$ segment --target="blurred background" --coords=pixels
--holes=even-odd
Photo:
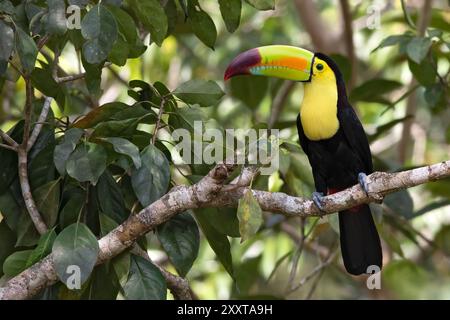
[[[154,43],[140,57],[127,60],[124,66],[111,65],[102,74],[101,91],[94,95],[76,82],[66,85],[70,94],[64,110],[51,106],[56,117],[68,117],[72,121],[100,105],[115,101],[129,103],[133,100],[128,94],[129,80],[138,79],[151,83],[161,80],[171,91],[189,79],[205,79],[217,81],[227,94],[216,107],[202,108],[203,118],[222,128],[250,128],[263,126],[281,129],[282,145],[280,170],[268,177],[262,175],[252,186],[256,188],[309,197],[314,190],[308,161],[299,146],[295,123],[302,97],[302,85],[272,79],[253,77],[239,77],[226,84],[222,80],[225,67],[240,52],[255,47],[273,44],[289,44],[328,54],[338,63],[344,75],[351,102],[357,111],[369,137],[376,170],[393,172],[450,159],[450,58],[450,2],[443,0],[378,1],[298,0],[276,0],[274,10],[259,10],[243,1],[239,28],[232,33],[227,30],[217,1],[205,0],[199,2],[212,19],[218,34],[213,50],[199,40],[181,14],[168,20],[171,33],[158,48]],[[383,241],[384,261],[380,290],[368,290],[365,277],[352,277],[345,272],[340,256],[337,215],[311,219],[287,218],[276,214],[264,213],[265,223],[256,236],[242,243],[235,233],[236,227],[235,209],[202,209],[203,214],[223,214],[234,218],[214,226],[228,235],[235,276],[235,282],[217,259],[216,255],[202,234],[199,255],[187,277],[196,295],[202,299],[268,298],[285,299],[450,299],[450,183],[448,179],[398,192],[387,197],[382,205],[371,206]],[[0,127],[5,131],[14,126],[21,117],[24,100],[24,81],[4,81],[0,98]],[[79,52],[68,44],[59,58],[60,66],[69,74],[83,71]],[[153,233],[147,236],[149,257],[174,271]],[[173,171],[173,180],[183,183],[183,176]]]

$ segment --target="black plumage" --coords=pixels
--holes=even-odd
[[[330,194],[350,187],[358,183],[358,174],[362,172],[368,174],[373,172],[372,158],[367,138],[363,128],[354,110],[348,100],[344,81],[338,67],[332,59],[325,55],[318,53],[315,56],[325,61],[334,72],[338,91],[337,114],[339,125],[338,131],[329,139],[314,141],[308,139],[304,133],[299,115],[297,119],[297,125],[300,143],[304,151],[307,155],[312,168],[316,191],[325,194]],[[374,265],[382,267],[382,252],[379,237],[368,205],[361,205],[339,213],[340,237],[341,249],[345,267],[348,272],[355,275],[366,273],[369,266]]]

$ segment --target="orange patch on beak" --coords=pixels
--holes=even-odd
[[[284,57],[286,58],[281,58],[273,61],[270,65],[286,67],[288,68],[302,71],[306,69],[308,63],[307,60],[299,58],[293,57]]]

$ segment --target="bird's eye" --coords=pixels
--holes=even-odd
[[[319,71],[322,71],[324,68],[323,64],[320,63],[316,65],[316,69]]]

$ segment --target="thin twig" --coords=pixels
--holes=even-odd
[[[3,148],[14,151],[18,151],[16,150],[18,149],[12,146],[0,143],[0,147]]]
[[[27,151],[31,150],[31,149],[35,143],[38,137],[47,118],[53,98],[51,97],[46,97],[43,105],[42,110],[37,122],[36,123],[28,142],[27,149]]]
[[[161,119],[163,115],[164,111],[165,103],[166,102],[165,97],[161,97],[161,102],[159,107],[159,111],[156,124],[153,132],[152,139],[151,143],[154,145],[156,141],[158,131],[160,128]]]
[[[348,0],[340,0],[343,21],[344,23],[344,28],[343,37],[345,42],[346,48],[346,52],[350,61],[350,64],[352,69],[350,82],[348,84],[348,89],[351,90],[356,82],[357,70],[357,58],[355,52],[353,37],[353,20]]]
[[[0,137],[8,144],[13,147],[17,149],[19,145],[18,144],[14,139],[13,139],[6,133],[0,129]]]
[[[287,81],[283,83],[283,84],[280,88],[275,97],[273,100],[270,114],[268,124],[268,129],[272,129],[278,120],[279,117],[282,112],[284,106],[288,97],[292,90],[295,86],[295,82],[291,81]]]

